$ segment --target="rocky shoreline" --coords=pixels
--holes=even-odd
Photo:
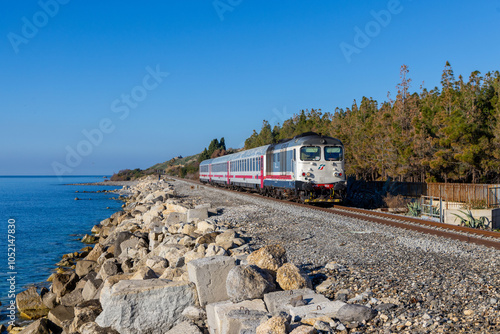
[[[20,293],[16,299],[18,309],[23,315],[37,320],[25,328],[15,327],[9,329],[13,333],[177,333],[365,333],[500,332],[498,276],[498,259],[489,260],[490,269],[472,268],[478,271],[459,273],[462,268],[451,260],[449,265],[430,253],[442,251],[443,247],[416,235],[409,236],[386,227],[364,226],[368,233],[346,234],[344,227],[355,223],[348,220],[337,221],[303,210],[289,208],[240,195],[227,195],[219,190],[190,185],[180,181],[168,182],[151,177],[124,187],[119,194],[128,194],[123,209],[95,226],[83,241],[96,244],[63,256],[59,270],[50,277],[52,287],[38,292],[34,287]],[[461,252],[477,252],[469,257],[461,257],[481,264],[479,246],[457,246],[450,240],[444,252],[452,258]],[[397,249],[395,254],[376,244],[383,239],[389,245],[399,234],[408,239],[409,247]],[[464,305],[445,304],[446,299],[439,294],[443,285],[454,296],[472,295],[476,300],[464,300]],[[447,282],[444,277],[425,277],[438,265],[452,274],[460,276],[462,280]],[[406,257],[398,253],[412,249],[416,252]],[[413,261],[424,261],[415,270]],[[406,274],[409,280],[397,279]]]

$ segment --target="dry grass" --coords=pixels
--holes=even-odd
[[[392,209],[399,208],[406,208],[408,203],[411,201],[407,199],[406,199],[401,195],[397,195],[395,196],[388,193],[387,193],[386,197],[382,198],[387,207]]]

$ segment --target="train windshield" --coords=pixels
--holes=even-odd
[[[342,148],[337,146],[333,147],[332,146],[328,146],[324,148],[325,161],[341,161],[342,159]]]
[[[301,147],[300,152],[300,157],[302,161],[316,161],[320,160],[321,152],[320,147],[314,146],[310,146],[306,147]]]

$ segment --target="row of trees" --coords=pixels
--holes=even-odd
[[[216,139],[216,138],[211,141],[208,148],[209,149],[205,148],[204,150],[200,155],[198,159],[198,163],[204,160],[217,157],[222,156],[226,154],[226,149],[225,140],[223,136],[220,140]]]
[[[334,113],[324,113],[319,109],[303,110],[296,115],[273,128],[265,120],[259,134],[255,131],[245,142],[245,149],[251,148],[279,141],[308,131],[312,131],[338,138],[343,141],[346,148],[346,163],[348,174],[367,180],[384,180],[390,178],[402,181],[426,182],[458,182],[487,183],[500,182],[500,75],[498,71],[481,75],[479,71],[472,72],[467,81],[460,75],[456,80],[451,65],[447,62],[442,75],[441,87],[430,90],[421,87],[420,93],[410,91],[411,80],[408,75],[409,69],[405,64],[401,68],[401,81],[397,86],[397,95],[393,101],[388,93],[388,101],[380,103],[371,98],[363,97],[360,103],[354,101],[352,107],[344,109],[337,108]]]

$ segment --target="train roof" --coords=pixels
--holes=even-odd
[[[284,140],[275,144],[269,145],[273,147],[271,148],[278,149],[295,146],[324,145],[333,145],[337,146],[339,145],[343,145],[341,141],[338,139],[326,136],[321,135],[314,132],[307,132],[296,136],[290,139]]]
[[[200,163],[200,165],[210,164],[217,163],[226,162],[230,160],[239,159],[243,159],[258,156],[265,155],[267,150],[267,148],[271,145],[266,145],[264,146],[263,146],[247,150],[231,154],[220,157],[205,160]]]
[[[231,154],[216,158],[204,160],[199,164],[201,165],[225,162],[236,159],[241,159],[264,155],[265,155],[268,149],[281,149],[298,146],[330,145],[339,146],[343,145],[339,139],[321,135],[313,132],[308,132],[296,136],[291,139],[287,139],[275,144],[267,145],[243,151]]]

